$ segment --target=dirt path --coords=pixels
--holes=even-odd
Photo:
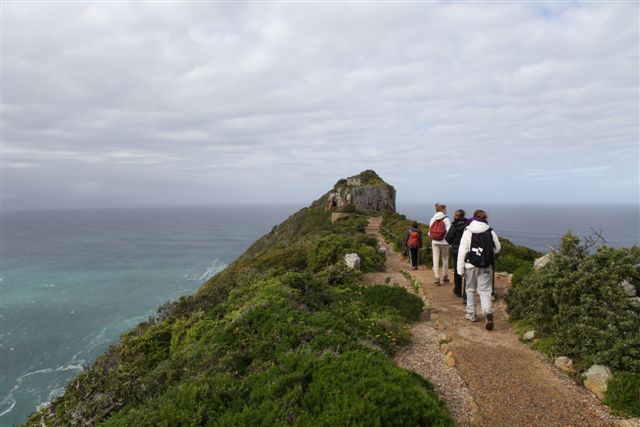
[[[399,254],[389,247],[387,251],[386,272],[367,274],[367,283],[383,283],[390,276],[390,283],[397,283],[414,292],[413,280],[419,282],[419,291],[431,312],[412,327],[413,343],[396,356],[397,364],[420,374],[432,382],[440,396],[446,401],[457,425],[516,426],[637,426],[633,421],[617,421],[610,417],[608,409],[598,401],[596,397],[560,371],[542,355],[520,342],[506,320],[504,301],[493,302],[496,315],[494,331],[486,331],[480,309],[478,314],[479,322],[472,323],[464,319],[465,309],[461,300],[452,294],[453,271],[449,272],[452,283],[436,287],[432,270],[423,268],[414,272]],[[382,218],[371,218],[367,232],[384,242],[379,232]],[[505,280],[496,277],[496,289],[499,295],[508,285]]]

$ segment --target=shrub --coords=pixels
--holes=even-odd
[[[366,287],[363,293],[363,299],[366,304],[375,307],[392,307],[399,314],[409,321],[415,321],[419,320],[421,314],[424,306],[422,299],[415,295],[409,293],[404,288],[379,285]]]
[[[510,316],[514,319],[532,323],[542,335],[557,339],[557,350],[577,360],[578,367],[587,367],[594,363],[604,364],[620,371],[640,373],[640,308],[627,297],[619,284],[626,278],[637,280],[638,273],[633,266],[640,261],[640,247],[615,249],[604,246],[600,247],[593,254],[574,236],[569,233],[562,238],[560,249],[547,266],[526,275],[520,283],[514,285],[508,299]]]

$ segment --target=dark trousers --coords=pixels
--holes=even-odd
[[[457,266],[458,250],[452,250],[453,261],[454,267],[454,284],[453,293],[459,297],[464,296],[466,300],[465,289],[464,291],[462,277],[458,273]]]
[[[412,268],[413,267],[417,267],[418,265],[418,256],[419,248],[409,248],[409,256]]]

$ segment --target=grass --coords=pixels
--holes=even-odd
[[[605,403],[611,407],[616,415],[628,417],[640,417],[640,375],[626,372],[621,372],[614,375],[607,385],[607,390],[605,394]]]

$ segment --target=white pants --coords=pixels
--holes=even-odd
[[[492,304],[492,280],[493,272],[492,267],[483,268],[476,267],[472,268],[465,268],[465,277],[467,301],[466,310],[468,314],[476,314],[475,299],[475,292],[478,291],[480,297],[481,307],[484,315],[489,313],[493,313]]]
[[[438,279],[440,278],[440,259],[442,260],[443,270],[443,276],[446,277],[448,272],[449,264],[449,245],[438,244],[432,243],[433,261],[433,270],[435,278]]]

